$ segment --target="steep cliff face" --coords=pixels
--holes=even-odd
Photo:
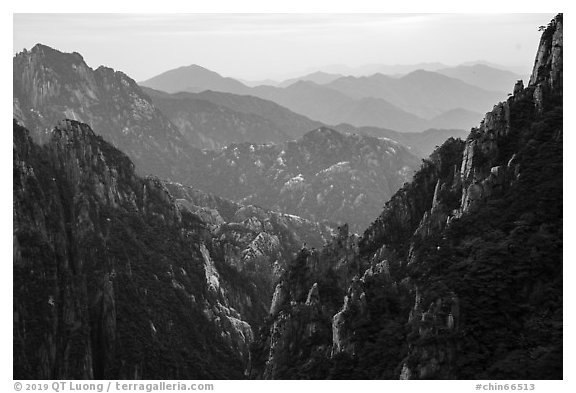
[[[406,184],[386,205],[381,215],[366,231],[362,237],[349,234],[346,226],[342,227],[337,237],[320,251],[306,251],[293,263],[277,285],[271,309],[271,319],[261,330],[254,346],[252,376],[256,378],[396,378],[395,369],[406,352],[406,319],[410,309],[410,294],[412,287],[406,280],[405,264],[411,248],[410,237],[420,226],[424,216],[435,205],[435,211],[443,212],[458,207],[459,198],[451,198],[451,207],[444,207],[438,200],[443,193],[448,193],[454,177],[458,176],[464,142],[450,139],[425,162],[412,183]],[[310,307],[304,294],[316,285],[320,295],[318,303]],[[313,338],[306,334],[312,327],[316,333]],[[439,187],[439,178],[446,182],[445,186]]]
[[[262,301],[268,309],[275,283],[279,279],[289,263],[304,245],[320,248],[334,235],[334,229],[328,225],[312,222],[299,217],[267,210],[257,206],[250,205],[244,206],[177,183],[165,183],[165,185],[181,209],[185,209],[198,216],[207,223],[212,238],[213,250],[228,265],[258,282],[264,291]],[[250,307],[245,307],[243,315],[254,314]]]
[[[296,275],[300,268],[295,264],[287,272],[276,297],[286,308],[276,307],[269,323],[272,328],[258,339],[255,346],[265,352],[279,346],[290,349],[288,357],[268,356],[264,376],[270,377],[443,379],[466,378],[543,379],[562,378],[562,36],[562,15],[558,15],[543,34],[530,83],[526,88],[519,82],[508,100],[497,105],[470,134],[466,141],[448,140],[425,161],[413,180],[398,191],[358,241],[358,248],[347,265],[356,267],[355,277],[334,286],[333,293],[340,293],[345,300],[325,309],[321,321],[332,323],[315,343],[298,341],[303,329],[314,320],[297,310],[309,310],[301,297],[294,297],[289,289],[312,285]],[[337,267],[337,258],[326,258],[324,264]]]
[[[87,125],[68,120],[58,124],[43,147],[33,143],[27,130],[14,123],[14,377],[20,379],[131,378],[241,378],[248,358],[248,347],[252,340],[252,329],[238,310],[246,304],[252,304],[252,319],[261,318],[267,304],[250,278],[226,265],[214,244],[207,224],[185,209],[181,209],[162,183],[155,178],[140,178],[134,172],[134,166],[128,157],[95,135]]]
[[[13,108],[14,116],[31,131],[31,135],[35,140],[43,142],[49,139],[52,128],[59,121],[65,118],[77,120],[88,124],[100,135],[127,154],[135,163],[139,172],[181,181],[189,170],[184,166],[193,167],[201,153],[191,148],[179,132],[161,112],[155,108],[152,102],[134,81],[123,73],[101,66],[95,70],[89,67],[79,53],[63,53],[38,43],[29,51],[24,51],[13,57]]]
[[[335,237],[321,250],[304,248],[291,263],[278,282],[274,293],[269,315],[259,332],[258,338],[252,348],[251,377],[270,379],[301,378],[314,378],[323,366],[317,361],[329,356],[332,350],[332,343],[330,333],[332,329],[332,316],[340,309],[345,292],[342,288],[358,273],[359,268],[355,263],[355,257],[358,252],[357,235],[349,235],[347,226],[343,226]]]
[[[462,199],[447,228],[439,234],[422,237],[415,245],[415,258],[410,275],[418,291],[410,321],[412,332],[409,355],[403,365],[403,376],[407,378],[493,377],[504,378],[562,378],[562,87],[562,15],[558,15],[549,25],[542,37],[530,83],[526,88],[519,82],[508,100],[495,106],[486,116],[479,128],[473,129],[467,140],[461,166]]]

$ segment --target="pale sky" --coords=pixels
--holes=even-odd
[[[14,14],[13,52],[14,54],[39,42],[62,51],[81,53],[89,66],[96,68],[102,64],[124,72],[139,82],[170,69],[185,65],[197,64],[227,76],[252,80],[271,78],[280,79],[333,64],[356,66],[368,64],[411,64],[423,62],[438,62],[453,65],[468,61],[483,60],[507,66],[522,67],[527,73],[531,70],[540,36],[537,26],[546,25],[555,14],[133,14]]]

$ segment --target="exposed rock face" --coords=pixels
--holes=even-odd
[[[199,151],[192,149],[178,131],[162,113],[155,107],[150,99],[133,80],[123,73],[102,66],[94,70],[87,65],[79,53],[62,53],[49,47],[39,44],[30,50],[19,53],[13,58],[13,71],[14,93],[13,98],[14,116],[31,131],[31,136],[38,141],[45,141],[50,138],[50,133],[54,125],[63,118],[69,118],[89,124],[95,132],[124,152],[135,162],[138,171],[143,174],[152,174],[168,179],[181,180],[201,155]]]
[[[275,315],[279,312],[280,308],[286,301],[288,297],[288,293],[285,289],[284,284],[281,282],[276,285],[276,287],[272,299],[270,310],[270,315]]]
[[[335,280],[334,292],[349,290],[344,304],[337,302],[328,307],[322,296],[323,284],[318,284],[323,311],[320,323],[330,320],[332,329],[323,331],[314,343],[298,341],[298,335],[284,330],[260,334],[254,347],[264,352],[272,344],[289,350],[284,358],[268,357],[264,374],[269,377],[296,378],[306,375],[315,378],[481,379],[562,378],[562,89],[562,14],[552,21],[543,35],[536,62],[535,73],[527,87],[517,84],[511,97],[488,113],[478,128],[473,129],[466,141],[448,140],[426,160],[411,182],[403,186],[385,206],[381,214],[364,233],[345,265],[357,271],[344,282]],[[276,315],[270,325],[289,320],[290,332],[301,332],[311,321],[308,315],[297,311],[306,307],[299,290],[291,290],[290,302],[285,301],[285,311]],[[303,270],[301,261],[292,265],[284,276],[283,285],[288,288],[310,288],[310,281],[296,273]],[[343,267],[338,254],[320,260],[323,264]],[[331,255],[332,243],[315,255]],[[338,243],[346,244],[342,231]],[[328,342],[332,351],[325,350]]]
[[[301,139],[278,145],[261,145],[249,144],[231,145],[221,151],[208,153],[211,161],[208,171],[209,175],[199,174],[191,178],[190,183],[202,189],[242,203],[259,205],[270,209],[300,216],[313,221],[328,221],[340,224],[348,223],[353,231],[358,232],[364,229],[381,208],[382,200],[393,194],[405,181],[409,180],[419,160],[404,147],[393,141],[358,135],[345,135],[327,128],[321,128],[308,133]]]
[[[318,284],[314,283],[308,294],[305,305],[310,306],[316,304],[319,302],[319,297]]]
[[[333,233],[330,227],[252,206],[243,206],[176,183],[165,182],[153,177],[141,179],[134,172],[134,166],[128,158],[99,137],[85,124],[67,120],[54,129],[48,142],[40,148],[29,139],[27,130],[14,124],[14,196],[15,302],[15,345],[22,354],[14,359],[19,375],[51,378],[121,376],[128,378],[143,378],[156,375],[142,369],[147,363],[130,363],[128,345],[148,347],[151,339],[161,345],[155,351],[168,344],[163,337],[176,340],[179,334],[188,334],[189,356],[205,356],[196,347],[203,334],[179,325],[190,318],[200,318],[194,325],[213,329],[220,334],[212,346],[221,347],[214,356],[229,356],[237,365],[216,372],[200,370],[188,365],[168,370],[158,369],[159,375],[203,375],[210,377],[240,376],[249,359],[249,347],[253,339],[252,325],[260,324],[269,305],[274,283],[304,242],[320,248]],[[40,339],[35,334],[35,329],[43,329],[30,317],[33,302],[47,303],[47,310],[53,313],[53,328]],[[140,320],[126,317],[132,301],[153,309],[142,313],[149,336],[133,333]],[[75,360],[59,353],[69,351],[68,336],[79,330],[71,344],[83,349],[76,354],[82,358],[76,370]],[[32,299],[26,280],[31,280],[46,292],[46,298]],[[154,307],[165,307],[163,301],[173,301],[185,308],[171,308],[163,318]],[[42,254],[51,273],[47,276],[34,260]],[[58,327],[63,323],[71,324],[70,332],[62,333]],[[39,340],[40,350],[31,355],[33,340]],[[156,303],[151,301],[157,290],[164,294]],[[61,321],[59,315],[61,308],[70,320]],[[37,375],[32,367],[39,362],[41,366]],[[125,364],[121,370],[116,367],[119,362]],[[91,274],[90,284],[83,278]],[[183,297],[184,303],[171,298]],[[205,362],[217,361],[209,356]],[[134,294],[130,288],[139,287]]]
[[[345,299],[341,311],[334,315],[332,325],[332,333],[333,339],[332,356],[342,352],[347,352],[354,356],[354,345],[348,334],[356,329],[348,324],[352,323],[356,326],[360,326],[365,321],[366,317],[367,307],[365,294],[362,288],[362,284],[357,280],[353,280]]]
[[[248,359],[248,347],[253,338],[251,328],[238,311],[246,303],[252,304],[256,314],[265,307],[251,280],[240,272],[228,270],[217,257],[208,226],[187,211],[180,209],[161,182],[153,178],[142,179],[134,173],[134,166],[126,156],[94,134],[87,125],[68,120],[61,123],[52,133],[48,142],[41,147],[32,142],[27,131],[14,122],[14,374],[16,378],[80,379],[85,378],[208,378],[241,377]]]
[[[57,126],[43,146],[33,143],[26,130],[14,122],[13,188],[14,208],[13,260],[14,278],[14,378],[99,378],[241,378],[246,371],[254,378],[562,379],[562,333],[562,209],[562,15],[558,15],[543,34],[533,77],[527,87],[517,85],[508,101],[495,106],[465,142],[449,138],[423,164],[412,180],[395,193],[377,218],[360,238],[343,225],[323,249],[301,247],[308,235],[315,242],[327,237],[323,227],[294,216],[272,213],[256,206],[241,206],[177,184],[137,176],[129,158],[95,135],[87,125],[68,120]],[[307,189],[306,175],[297,165],[281,184],[285,191]],[[314,174],[324,173],[326,162],[318,150],[299,149]],[[350,173],[355,169],[352,162],[329,162],[329,173]],[[341,137],[324,128],[307,136],[323,142]],[[34,98],[39,106],[55,86],[46,83]],[[293,163],[273,151],[266,159],[290,167]],[[15,100],[14,113],[25,115],[21,101]],[[267,303],[278,276],[270,309]],[[293,260],[286,262],[295,249],[301,249]],[[238,166],[242,161],[230,150]],[[264,279],[254,271],[265,270]]]
[[[170,194],[174,196],[179,207],[196,215],[209,225],[213,247],[228,265],[258,281],[262,281],[267,293],[266,302],[270,299],[274,285],[284,271],[289,261],[293,260],[303,244],[320,248],[333,236],[334,229],[327,225],[313,222],[294,216],[267,210],[257,206],[249,205],[245,206],[177,183],[166,182],[165,185]]]
[[[309,357],[329,357],[333,346],[331,335],[332,327],[332,317],[343,305],[342,301],[346,294],[341,288],[354,276],[359,273],[354,261],[358,251],[357,236],[348,234],[348,228],[344,226],[322,251],[303,249],[283,274],[276,287],[270,312],[272,319],[265,324],[260,331],[256,345],[253,349],[251,377],[255,378],[278,379],[291,375],[287,369],[295,361],[304,361],[311,365],[315,363],[310,361]],[[351,290],[349,305],[347,311],[357,304],[359,295],[356,290]]]
[[[552,20],[542,36],[537,53],[530,81],[528,86],[534,86],[543,85],[549,89],[554,90],[555,94],[562,94],[563,80],[563,16],[561,15]]]

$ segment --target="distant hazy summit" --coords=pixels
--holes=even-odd
[[[199,92],[207,90],[211,90],[241,94],[245,94],[249,92],[249,88],[237,80],[232,78],[224,77],[219,74],[198,65],[189,65],[167,71],[159,75],[139,83],[142,86],[171,93],[184,91],[193,92]]]

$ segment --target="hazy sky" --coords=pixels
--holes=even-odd
[[[333,64],[356,66],[367,64],[411,64],[423,62],[439,62],[451,65],[480,59],[504,65],[522,67],[527,73],[531,69],[540,35],[537,26],[546,25],[555,14],[199,14],[14,14],[14,54],[39,42],[63,51],[81,53],[92,68],[104,65],[123,71],[138,82],[170,69],[189,64],[198,64],[227,76],[254,80],[287,77]]]

